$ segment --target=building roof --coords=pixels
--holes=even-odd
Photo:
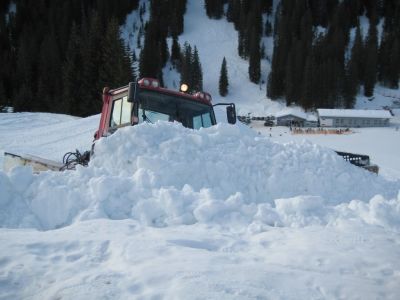
[[[307,119],[307,115],[304,113],[297,111],[281,111],[275,115],[277,119],[278,118],[289,116],[292,116],[305,120]]]
[[[390,119],[391,115],[389,111],[383,110],[366,110],[344,109],[317,109],[318,115],[321,117],[341,117],[362,118],[371,118]]]

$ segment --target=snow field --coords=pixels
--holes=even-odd
[[[271,226],[303,227],[317,224],[324,225],[331,224],[343,218],[354,218],[368,224],[383,226],[390,230],[398,230],[400,212],[399,181],[389,181],[347,163],[332,151],[309,143],[280,145],[258,135],[249,128],[220,124],[211,128],[196,130],[187,129],[176,123],[158,122],[120,129],[111,136],[96,142],[95,155],[88,167],[61,173],[45,172],[35,176],[29,168],[22,167],[14,169],[8,174],[0,172],[0,187],[2,194],[0,205],[0,226],[13,228],[24,227],[46,230],[67,226],[79,220],[98,219],[133,219],[147,226],[162,227],[200,223],[242,228],[256,224],[260,228]]]
[[[283,144],[288,143],[304,143],[305,140],[312,143],[335,150],[360,154],[370,155],[371,163],[379,165],[379,175],[389,180],[395,181],[400,179],[400,161],[397,149],[400,147],[400,117],[400,111],[394,110],[396,115],[391,121],[392,127],[370,128],[351,128],[352,134],[341,135],[307,134],[292,134],[288,127],[278,126],[272,128],[263,126],[263,121],[253,121],[250,126],[262,135],[266,136],[272,141]]]
[[[398,234],[381,228],[346,222],[334,227],[311,226],[304,228],[288,228],[270,227],[261,233],[240,232],[206,224],[183,225],[162,228],[146,227],[134,220],[115,220],[100,219],[83,222],[77,222],[61,229],[42,232],[30,229],[20,230],[2,229],[0,239],[2,243],[0,261],[0,299],[191,299],[398,299],[399,293],[398,284],[400,277],[400,253],[393,250],[399,247]]]
[[[94,134],[99,125],[100,115],[96,115],[85,118],[79,118],[67,115],[46,113],[0,113],[0,160],[1,170],[3,167],[3,151],[22,155],[27,154],[33,155],[61,162],[64,154],[69,151],[74,151],[77,149],[82,152],[90,149]]]

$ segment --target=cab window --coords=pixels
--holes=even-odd
[[[198,129],[202,127],[208,127],[212,126],[212,124],[211,117],[209,113],[204,113],[206,114],[203,114],[196,116],[193,117],[193,127],[194,129]]]
[[[131,103],[127,102],[127,98],[125,95],[125,97],[118,99],[114,100],[113,103],[111,117],[110,123],[110,127],[117,127],[125,125],[130,124],[131,107]]]

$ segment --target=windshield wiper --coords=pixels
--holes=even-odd
[[[145,113],[145,111],[143,108],[143,115],[142,113],[143,120],[149,123],[154,124],[147,116]]]

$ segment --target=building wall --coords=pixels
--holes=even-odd
[[[305,121],[304,123],[304,127],[318,127],[318,122],[316,121]]]
[[[277,125],[280,126],[290,126],[292,122],[297,122],[299,126],[303,126],[305,120],[301,118],[292,115],[289,115],[285,116],[277,117]]]
[[[373,118],[350,118],[340,117],[342,118],[336,117],[323,117],[325,118],[320,118],[320,121],[321,127],[331,127],[326,124],[332,124],[332,127],[381,127],[389,126],[389,119]]]

